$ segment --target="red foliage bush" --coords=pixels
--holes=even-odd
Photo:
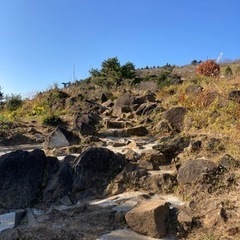
[[[214,77],[218,76],[220,72],[220,68],[219,64],[218,64],[213,60],[209,60],[205,61],[201,63],[197,66],[196,71],[197,74],[209,77]]]

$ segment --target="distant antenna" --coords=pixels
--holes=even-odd
[[[219,63],[222,57],[223,53],[224,52],[221,52],[216,61],[216,63]]]

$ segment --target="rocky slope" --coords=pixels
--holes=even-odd
[[[3,131],[1,141],[2,150],[10,153],[0,156],[0,210],[2,214],[18,209],[15,219],[15,228],[5,230],[0,233],[0,239],[159,239],[163,237],[173,239],[240,239],[240,198],[237,193],[240,187],[240,166],[236,136],[230,129],[237,129],[238,98],[236,91],[239,79],[237,77],[226,85],[226,79],[219,79],[218,84],[213,82],[210,89],[209,79],[197,79],[172,82],[170,86],[159,89],[148,81],[150,92],[143,83],[136,87],[115,88],[114,92],[102,90],[89,84],[82,83],[80,101],[75,94],[76,89],[72,86],[65,90],[69,96],[51,107],[55,109],[67,108],[67,114],[62,114],[61,121],[57,127],[43,127],[36,121],[15,122],[11,132]],[[37,149],[31,151],[18,150],[23,148],[22,144],[34,144],[39,144]],[[33,208],[42,209],[41,213],[35,214]],[[219,119],[227,122],[223,125]]]

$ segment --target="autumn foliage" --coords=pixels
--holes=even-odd
[[[218,64],[213,60],[209,60],[205,61],[201,63],[197,66],[196,71],[197,74],[209,77],[214,77],[218,76],[220,72],[220,68],[219,64]]]

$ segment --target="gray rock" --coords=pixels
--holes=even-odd
[[[158,238],[165,237],[166,235],[166,227],[165,223],[167,216],[168,218],[169,210],[169,203],[166,202],[161,200],[148,200],[150,201],[145,201],[141,203],[134,208],[125,215],[125,218],[127,223],[130,227],[133,230],[138,233],[149,236],[154,238]]]
[[[202,86],[195,84],[191,84],[193,85],[189,85],[185,90],[185,93],[189,95],[195,95],[203,91],[203,87],[200,87]]]
[[[153,103],[151,102],[149,103],[144,103],[136,110],[136,114],[139,115],[147,115],[151,114],[152,111],[157,107],[157,103]]]
[[[135,126],[137,127],[128,128],[127,130],[127,134],[133,136],[131,135],[138,136],[146,136],[148,134],[148,130],[143,126]]]
[[[65,147],[70,145],[69,141],[67,140],[67,136],[65,135],[65,131],[63,131],[63,128],[59,127],[57,127],[47,138],[44,144],[45,148],[51,148],[49,149]]]
[[[217,170],[217,164],[211,161],[203,159],[197,159],[193,160],[190,160],[186,162],[180,167],[178,172],[177,179],[178,183],[182,185],[184,184],[188,184],[203,183],[208,178],[212,178],[215,174]]]
[[[184,150],[184,148],[188,147],[190,143],[190,138],[188,137],[174,137],[176,138],[162,139],[162,140],[158,145],[154,146],[153,145],[153,149],[156,149],[162,153],[166,157],[167,163],[169,163],[179,154]]]
[[[48,171],[55,170],[50,173],[48,174],[49,178],[48,178],[46,186],[43,191],[43,201],[47,203],[52,203],[63,198],[63,197],[67,195],[71,195],[71,194],[73,187],[73,181],[74,171],[72,167],[72,163],[75,159],[77,157],[69,155],[68,155],[61,161],[57,162],[58,166],[54,166],[55,163],[51,164],[55,167],[57,167],[58,168],[54,170],[52,166],[48,169],[50,170]]]
[[[78,157],[75,160],[73,165],[75,173],[74,178],[74,191],[77,192],[85,190],[89,188],[93,188],[97,190],[100,194],[106,187],[111,180],[116,177],[119,172],[123,169],[126,163],[124,156],[120,154],[116,154],[108,149],[104,148],[90,148],[85,151]]]
[[[231,156],[227,154],[226,154],[220,159],[219,164],[219,165],[229,171],[230,170],[235,168],[239,166],[240,164],[240,163]]]
[[[100,123],[101,119],[101,118],[97,113],[93,112],[89,112],[91,113],[84,114],[80,116],[77,116],[74,121],[75,125],[75,127],[83,136],[88,135],[93,135],[96,131],[97,128],[95,127]]]
[[[184,118],[187,111],[186,108],[182,107],[174,107],[163,113],[162,119],[166,119],[170,124],[176,131],[181,132],[183,128]]]

